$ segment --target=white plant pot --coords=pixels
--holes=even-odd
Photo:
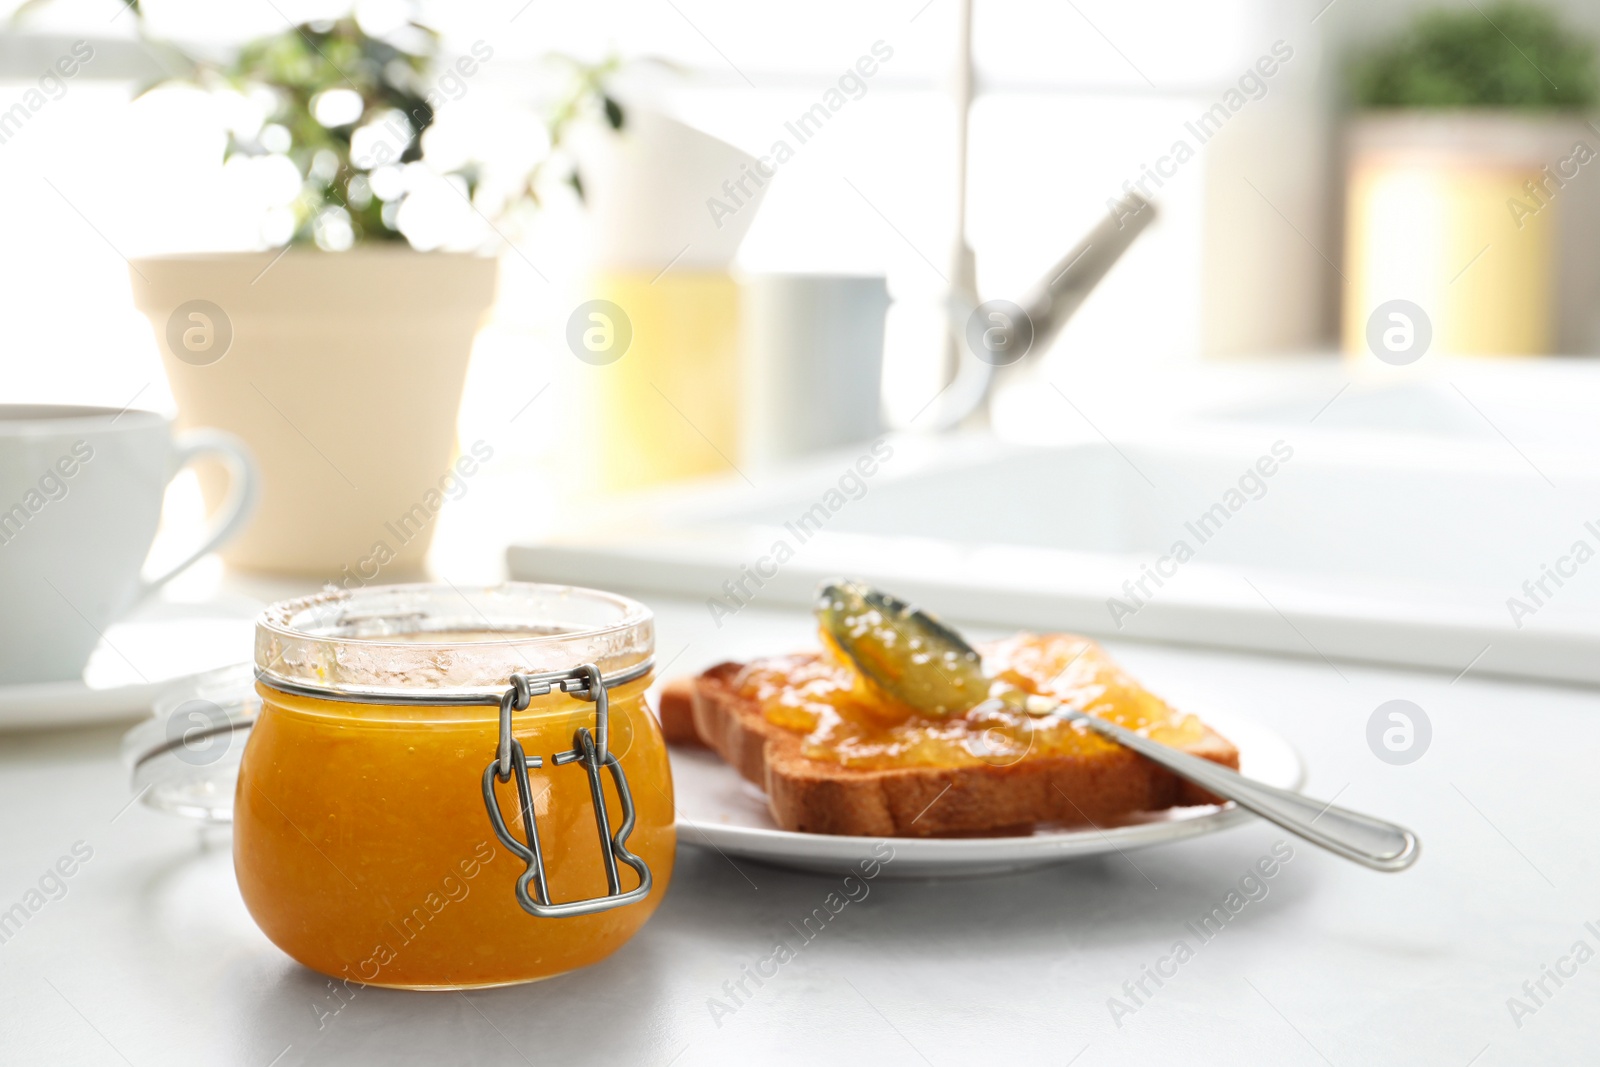
[[[179,411],[178,425],[223,427],[243,439],[255,454],[262,476],[261,504],[251,525],[222,552],[229,564],[248,569],[316,576],[347,584],[388,579],[421,569],[456,448],[456,418],[474,335],[495,293],[497,263],[485,257],[364,246],[340,254],[305,250],[151,257],[131,262],[136,305],[150,318]],[[218,506],[225,480],[200,471],[208,506]]]

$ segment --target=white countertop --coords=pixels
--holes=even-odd
[[[710,997],[734,1005],[725,988],[836,887],[831,877],[793,873],[682,846],[672,885],[656,917],[615,955],[589,969],[538,984],[462,995],[363,990],[347,1003],[271,945],[247,916],[234,883],[228,840],[133,803],[117,749],[121,727],[0,737],[0,911],[20,900],[74,845],[93,854],[0,950],[0,1063],[288,1066],[312,1063],[974,1063],[1571,1063],[1592,1060],[1600,962],[1559,963],[1580,939],[1600,953],[1600,865],[1588,819],[1600,808],[1600,692],[1491,681],[1144,645],[1112,644],[1111,650],[1152,688],[1192,711],[1224,706],[1267,723],[1293,741],[1309,765],[1308,793],[1411,825],[1424,841],[1419,865],[1400,876],[1371,873],[1290,838],[1295,855],[1214,939],[1201,945],[1185,924],[1210,911],[1284,834],[1261,822],[1181,844],[1011,876],[942,882],[882,880],[730,1014],[711,1012]],[[716,630],[702,605],[651,599],[660,616],[658,658],[675,672],[808,640],[804,616],[749,608]],[[1420,704],[1433,722],[1432,747],[1418,763],[1391,767],[1367,749],[1366,722],[1378,704],[1399,697]],[[1159,988],[1143,974],[1183,939],[1198,948]],[[1522,988],[1548,965],[1577,971],[1534,1005]],[[1514,1020],[1506,1002],[1515,995],[1537,1010]],[[1110,997],[1137,1009],[1113,1020]],[[1123,990],[1143,978],[1148,996]]]

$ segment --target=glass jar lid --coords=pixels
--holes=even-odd
[[[416,584],[326,590],[316,595],[273,604],[258,618],[254,664],[261,682],[291,691],[316,692],[340,699],[380,702],[386,698],[415,702],[424,693],[439,703],[496,703],[514,674],[539,675],[593,663],[606,677],[624,677],[648,662],[654,650],[654,618],[647,607],[626,597],[579,587],[509,581],[492,587]]]
[[[130,770],[133,793],[151,808],[213,824],[231,823],[237,776],[244,745],[258,714],[261,701],[253,688],[254,674],[251,664],[241,663],[172,681],[153,700],[153,715],[130,730],[124,737],[121,753]]]

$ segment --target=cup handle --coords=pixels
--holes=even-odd
[[[243,442],[231,434],[211,428],[182,432],[176,437],[174,474],[201,456],[215,456],[223,462],[229,472],[229,491],[202,542],[188,555],[161,575],[141,582],[135,601],[142,601],[195,562],[233,537],[251,517],[259,497],[260,478],[254,459]]]

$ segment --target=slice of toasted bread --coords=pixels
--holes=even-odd
[[[681,677],[670,680],[663,684],[659,693],[657,715],[664,739],[670,744],[704,746],[694,722],[693,701],[696,681],[691,677]]]
[[[692,712],[695,736],[766,793],[773,818],[780,828],[793,831],[858,836],[936,836],[1023,831],[1034,824],[1104,825],[1136,813],[1186,805],[1215,803],[1217,799],[1129,750],[1115,747],[1074,755],[1033,755],[1007,765],[925,766],[864,770],[805,756],[802,735],[769,722],[756,702],[741,695],[733,683],[744,665],[723,662],[693,679]],[[1238,749],[1208,727],[1198,742],[1185,747],[1191,754],[1237,769]],[[675,690],[675,716],[682,714],[682,689]],[[666,722],[668,699],[664,693],[662,717]]]

